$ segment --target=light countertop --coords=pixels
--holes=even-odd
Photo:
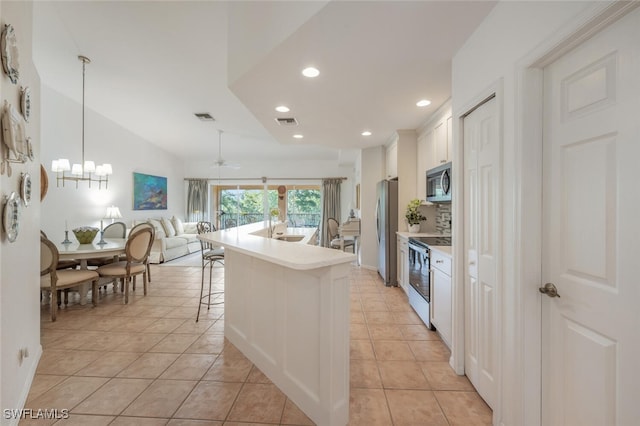
[[[451,246],[434,246],[430,245],[429,248],[432,250],[438,251],[450,257],[452,256],[452,251]]]
[[[404,238],[419,237],[437,237],[450,236],[450,234],[430,233],[412,233],[405,231],[396,231],[397,235]],[[450,257],[452,256],[452,246],[443,246],[429,245],[429,249],[436,250]]]
[[[396,234],[402,237],[408,238],[415,237],[449,237],[450,235],[451,234],[433,233],[411,233],[407,231],[397,231]]]
[[[287,228],[285,235],[301,235],[305,237],[299,242],[280,241],[274,238],[267,238],[268,222],[259,222],[219,231],[198,235],[198,238],[229,249],[244,253],[269,262],[297,270],[308,270],[345,263],[349,263],[356,259],[355,255],[338,250],[306,244],[312,237],[317,228]]]

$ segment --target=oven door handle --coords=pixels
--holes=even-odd
[[[433,295],[434,291],[434,280],[433,278],[434,270],[430,268],[429,273],[429,305],[430,303],[429,311],[430,321],[432,324],[435,316],[434,313],[434,299]]]

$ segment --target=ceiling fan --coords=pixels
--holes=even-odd
[[[239,169],[241,165],[234,163],[230,163],[223,159],[221,153],[221,140],[223,131],[219,129],[218,130],[218,157],[214,163],[212,167],[217,168],[222,168]]]

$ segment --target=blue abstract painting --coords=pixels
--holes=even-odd
[[[163,177],[144,174],[133,172],[134,182],[134,210],[167,210],[167,178]]]

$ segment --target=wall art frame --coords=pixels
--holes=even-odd
[[[145,174],[133,172],[133,210],[167,210],[167,178],[165,177]]]

